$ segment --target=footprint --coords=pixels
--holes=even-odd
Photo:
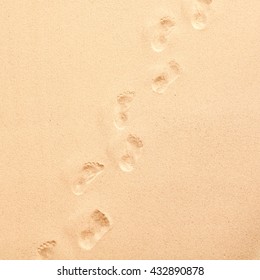
[[[168,43],[168,39],[174,28],[176,24],[175,19],[172,17],[168,16],[164,16],[160,18],[160,19],[153,27],[153,29],[151,37],[151,45],[152,49],[156,52],[162,52],[166,47]]]
[[[75,218],[72,222],[71,227],[69,233],[70,235],[77,243],[80,248],[86,250],[91,250],[103,237],[106,233],[112,229],[112,222],[110,217],[99,209],[95,209],[95,210],[81,215]]]
[[[129,172],[133,171],[134,167],[135,167],[136,161],[133,155],[134,154],[132,154],[127,151],[126,152],[120,159],[119,162],[119,168],[124,172]]]
[[[171,82],[170,78],[167,72],[162,72],[152,80],[152,90],[157,93],[164,93],[167,89]]]
[[[138,159],[141,155],[141,154],[143,147],[143,143],[141,139],[137,136],[132,134],[130,134],[127,136],[126,143],[126,150],[124,155],[120,158],[119,162],[119,166],[121,170],[125,172],[129,172],[133,171]]]
[[[137,136],[133,134],[128,134],[127,138],[126,139],[126,151],[124,155],[120,158],[119,165],[120,169],[125,172],[129,172],[133,171],[138,159],[140,158],[142,152],[143,146],[143,141]]]
[[[141,139],[137,136],[133,134],[121,134],[116,137],[112,140],[108,146],[107,151],[107,155],[110,160],[115,166],[117,169],[118,167],[124,172],[129,172],[133,171],[136,165],[138,160],[142,153],[143,147],[143,143]]]
[[[199,30],[204,30],[207,26],[208,21],[208,17],[205,11],[199,7],[197,6],[194,10],[192,14],[191,21],[191,25],[192,25],[194,29]]]
[[[130,109],[131,105],[132,102],[135,96],[135,92],[131,91],[126,91],[123,93],[118,95],[117,98],[117,103],[114,112],[114,120],[113,118],[114,125],[117,129],[121,130],[126,128],[128,123],[128,110]]]
[[[166,47],[168,42],[168,38],[162,33],[160,31],[156,30],[153,35],[151,42],[151,45],[152,49],[156,52],[162,52]]]
[[[160,94],[164,93],[173,82],[180,76],[181,72],[182,71],[180,65],[174,60],[170,60],[166,65],[161,67],[161,68],[157,69],[157,73],[154,74],[151,85],[153,91]]]
[[[120,107],[122,111],[127,111],[130,107],[133,100],[135,96],[135,92],[131,91],[126,91],[123,93],[118,95],[117,98],[117,102]]]
[[[127,149],[128,153],[133,154],[133,157],[136,159],[140,157],[143,147],[143,142],[138,136],[131,134],[130,133],[127,137]]]
[[[79,246],[83,249],[87,250],[91,250],[104,235],[110,230],[112,226],[111,221],[106,214],[103,213],[99,210],[97,209],[93,211],[93,212],[90,216],[89,222],[86,228],[80,232],[80,235],[78,240],[79,242]]]
[[[37,250],[39,255],[40,255],[42,259],[52,259],[54,255],[55,245],[56,247],[57,243],[55,240],[51,240],[41,244],[38,248]]]
[[[212,2],[212,0],[194,0],[192,4],[191,15],[191,24],[194,29],[199,30],[205,30],[208,24],[210,11],[210,6]]]
[[[211,5],[213,1],[211,0],[182,0],[183,9],[184,17],[186,17],[189,23],[194,29],[198,30],[202,30],[206,29],[209,23],[209,19],[212,19],[213,14],[212,12]]]
[[[76,195],[80,195],[84,193],[86,191],[87,185],[88,184],[94,180],[104,169],[104,165],[97,162],[87,162],[89,163],[85,163],[79,173],[79,175],[77,179],[75,181],[72,186],[72,192]]]
[[[121,130],[126,128],[127,127],[128,119],[128,112],[121,111],[115,110],[114,117],[114,125],[117,129]]]

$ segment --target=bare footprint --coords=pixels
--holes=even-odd
[[[97,243],[111,228],[112,227],[111,220],[108,216],[100,211],[100,210],[96,209],[91,215],[89,221],[89,225],[88,223],[87,228],[80,232],[80,235],[78,240],[79,244],[80,247],[85,250],[91,250]]]
[[[115,110],[114,115],[114,121],[113,119],[114,125],[117,129],[121,130],[126,128],[128,123],[128,112],[121,111]]]
[[[211,9],[210,6],[212,2],[212,0],[182,0],[187,3],[184,3],[186,12],[190,22],[193,28],[197,30],[203,30],[207,28]]]
[[[121,130],[126,128],[128,123],[128,111],[130,108],[135,95],[135,92],[131,91],[125,91],[117,96],[117,103],[115,107],[114,114],[114,120],[113,118],[114,125],[117,129]]]
[[[173,82],[180,76],[181,72],[182,71],[180,66],[175,60],[171,60],[165,65],[157,68],[157,73],[154,73],[154,78],[153,76],[151,86],[153,91],[160,94],[164,93]]]
[[[134,167],[135,167],[136,161],[133,155],[134,154],[132,154],[127,151],[126,152],[120,159],[118,165],[119,163],[119,168],[124,172],[129,172],[133,171]]]
[[[170,79],[169,75],[166,71],[159,74],[159,75],[154,78],[153,77],[152,84],[152,90],[157,93],[164,93],[167,89],[171,82]]]
[[[208,20],[208,16],[205,10],[200,7],[201,6],[196,4],[193,9],[193,12],[191,18],[191,25],[192,25],[194,29],[199,30],[204,30],[207,26]]]
[[[72,237],[77,243],[80,248],[84,250],[91,250],[103,237],[106,233],[112,229],[112,223],[111,219],[108,214],[106,214],[98,209],[93,210],[93,211],[80,215],[73,220],[71,226],[69,233],[70,237]]]
[[[206,28],[208,24],[211,8],[212,0],[195,0],[198,2],[194,4],[194,13],[191,22],[193,27],[198,30],[202,30]]]
[[[172,17],[168,16],[164,16],[159,19],[159,20],[152,28],[153,30],[151,36],[151,45],[152,49],[156,52],[160,52],[164,50],[167,46],[168,42],[168,39],[174,28],[176,24],[175,19]]]
[[[131,154],[132,154],[135,159],[138,159],[140,157],[143,147],[143,142],[138,136],[133,134],[129,134],[127,137],[127,151]]]
[[[97,162],[87,162],[89,163],[85,163],[80,171],[78,176],[74,183],[72,185],[72,191],[75,195],[79,195],[83,194],[86,190],[87,188],[87,184],[88,184],[94,180],[99,174],[103,172],[104,168],[104,165]]]
[[[43,243],[38,247],[37,251],[39,255],[40,255],[42,259],[52,259],[54,255],[55,245],[56,247],[57,243],[55,240],[50,240],[52,241],[48,241]]]
[[[121,171],[125,172],[129,172],[133,171],[136,165],[138,160],[142,153],[143,147],[143,143],[141,139],[137,136],[133,134],[119,134],[116,138],[112,139],[108,146],[107,151],[107,155],[109,159],[115,166],[117,168],[119,167]]]
[[[125,111],[129,109],[133,100],[135,96],[135,92],[133,91],[126,91],[122,93],[117,96],[117,102],[120,107],[122,111]]]
[[[129,172],[133,171],[138,159],[141,155],[141,154],[143,147],[143,143],[141,139],[137,136],[133,134],[129,134],[127,137],[126,142],[126,151],[124,155],[120,158],[119,162],[119,166],[121,170],[125,172]]]

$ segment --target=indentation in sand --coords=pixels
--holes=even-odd
[[[89,163],[85,163],[79,173],[78,176],[72,186],[72,191],[75,195],[79,195],[83,194],[86,190],[87,189],[87,185],[93,181],[104,169],[104,165],[97,162],[87,162]]]
[[[127,127],[128,119],[129,119],[128,112],[130,108],[132,103],[135,96],[135,92],[131,91],[125,91],[117,96],[116,105],[114,111],[114,117],[113,119],[114,125],[117,129],[121,130],[126,128]]]
[[[52,240],[43,243],[38,247],[37,251],[41,258],[44,259],[52,259],[54,255],[55,248],[57,244],[58,243],[54,240]]]
[[[80,248],[86,250],[91,250],[103,237],[108,231],[112,229],[112,221],[108,214],[103,212],[98,209],[94,209],[94,210],[83,213],[74,218],[72,218],[70,222],[69,229],[67,232],[69,236],[73,241],[77,243]]]
[[[150,35],[151,45],[152,49],[156,52],[162,52],[167,46],[169,37],[171,34],[176,24],[176,22],[174,18],[170,16],[163,16],[154,24],[150,27]]]
[[[156,66],[153,70],[153,76],[151,84],[151,87],[154,92],[160,94],[165,93],[165,92],[169,87],[180,75],[182,71],[181,66],[174,60],[170,60],[169,62],[164,65],[160,65]]]

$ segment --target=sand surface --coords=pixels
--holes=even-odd
[[[260,259],[260,132],[260,51],[260,0],[212,1],[208,15],[209,20],[204,30],[196,30],[191,24],[191,0],[115,0],[105,1],[95,0],[59,1],[7,0],[0,3],[0,57],[1,92],[0,113],[0,259],[42,259],[37,250],[42,243],[52,240],[56,241],[53,258],[64,259]],[[111,218],[111,227],[91,250],[82,250],[73,237],[74,222],[85,210],[99,208]],[[71,181],[83,164],[89,162],[100,162],[105,168],[87,187],[84,194],[76,196],[71,190]],[[152,74],[172,60],[177,61],[182,70],[177,79],[161,94],[152,91]],[[132,172],[124,172],[119,168],[118,157],[129,133],[138,136],[144,145],[134,163]],[[164,49],[158,53],[151,47],[151,34],[161,16],[169,16],[175,19],[174,29],[169,35]],[[120,131],[113,122],[117,106],[117,96],[126,91],[134,91],[135,95],[128,113],[128,126]]]

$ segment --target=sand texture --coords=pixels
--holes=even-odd
[[[0,2],[0,76],[0,247],[0,259],[260,259],[260,35],[260,1],[192,0],[85,0],[65,1],[5,0]]]

